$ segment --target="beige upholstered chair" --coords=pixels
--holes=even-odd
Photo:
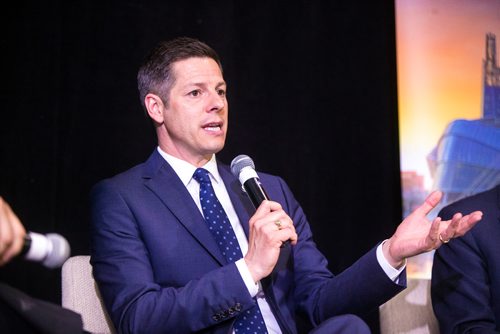
[[[381,334],[439,334],[439,327],[433,311],[430,295],[430,279],[422,278],[409,278],[407,288],[403,291],[384,304],[379,307],[380,317],[380,330]]]
[[[87,332],[98,334],[108,334],[116,332],[102,301],[100,293],[92,274],[92,269],[89,261],[91,256],[83,255],[70,257],[63,265],[62,270],[62,306],[81,314],[84,328]]]

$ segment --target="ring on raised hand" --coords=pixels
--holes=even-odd
[[[439,240],[443,243],[447,243],[451,240],[450,239],[446,240],[443,240],[442,236],[443,235],[439,234]]]
[[[280,229],[282,228],[282,224],[280,220],[276,220],[278,221],[275,221],[275,225],[279,228],[277,229]]]

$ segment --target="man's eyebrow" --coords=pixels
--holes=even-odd
[[[190,82],[192,83],[188,83],[184,86],[188,87],[191,86],[204,87],[208,85],[207,83],[203,82]],[[227,86],[226,82],[224,81],[220,81],[222,82],[217,83],[215,87],[218,88],[222,86]]]

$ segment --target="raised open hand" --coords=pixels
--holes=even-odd
[[[451,220],[443,221],[438,216],[431,222],[427,217],[431,210],[435,208],[442,198],[442,193],[439,191],[434,191],[426,198],[425,202],[416,209],[409,216],[408,215],[398,227],[393,235],[383,246],[384,255],[389,262],[396,268],[402,265],[404,259],[413,256],[439,248],[442,244],[450,241],[451,239],[463,236],[466,233],[482,218],[482,211],[475,211],[466,215],[462,215],[462,213],[456,213]]]

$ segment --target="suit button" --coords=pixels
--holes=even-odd
[[[212,318],[213,320],[218,322],[219,321],[221,320],[221,316],[218,314],[216,314],[212,316]]]
[[[242,307],[240,303],[236,303],[234,307],[233,308],[234,310],[239,312],[240,311],[242,310]]]

